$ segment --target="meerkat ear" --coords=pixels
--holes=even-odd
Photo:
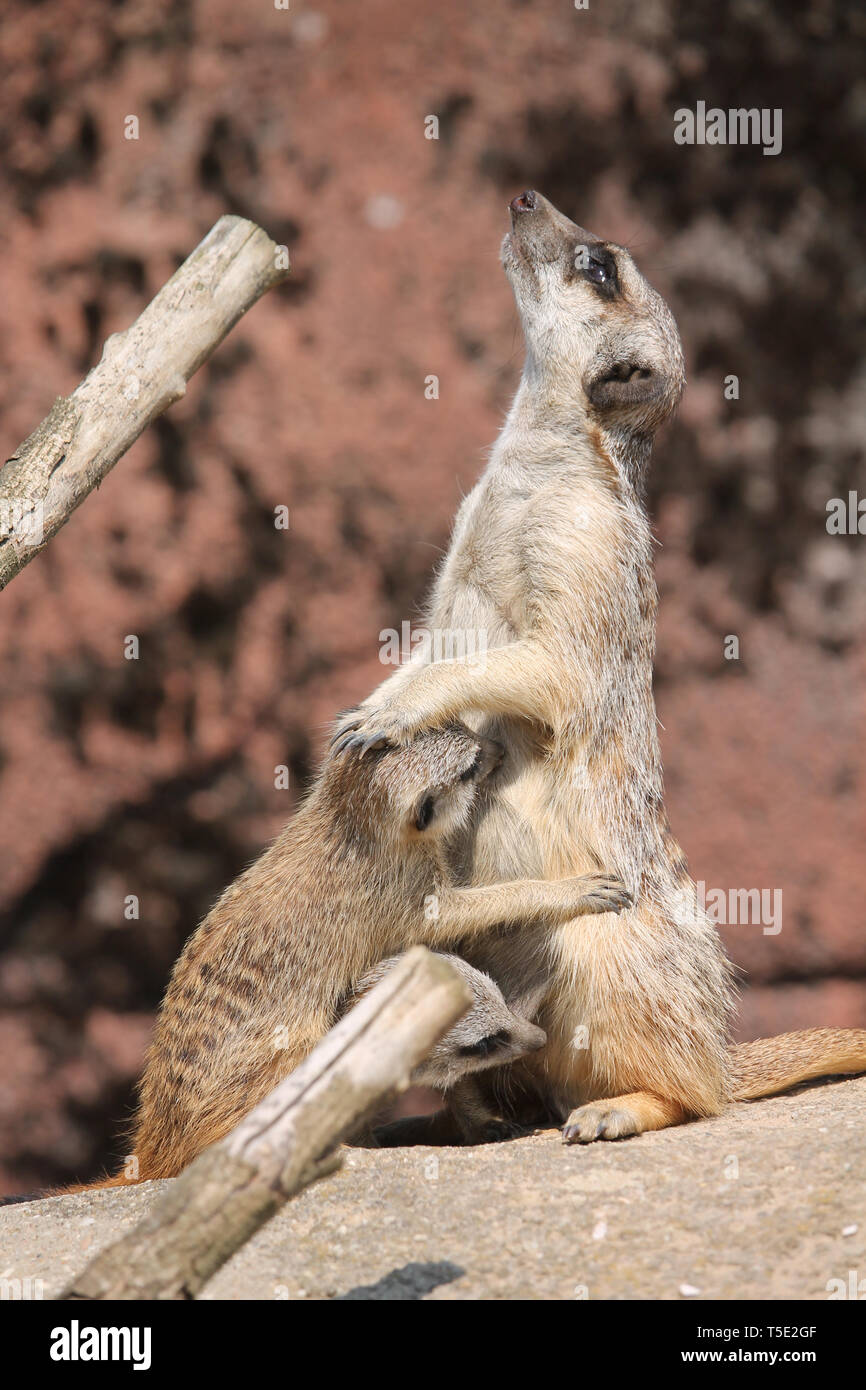
[[[589,382],[586,389],[589,402],[599,410],[609,410],[623,407],[644,406],[656,403],[666,394],[668,384],[663,374],[648,365],[624,361],[619,361]]]

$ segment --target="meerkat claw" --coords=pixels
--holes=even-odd
[[[333,754],[338,755],[349,749],[357,750],[362,758],[369,750],[387,746],[388,740],[381,732],[375,732],[366,736],[359,732],[351,732],[344,735],[339,741],[333,745]]]
[[[386,735],[380,731],[375,731],[364,738],[358,734],[354,739],[361,752],[362,757],[366,752],[388,746],[390,741]]]
[[[346,746],[348,740],[359,726],[361,722],[359,718],[355,723],[341,722],[334,730],[331,737],[330,744],[331,750],[340,751]]]

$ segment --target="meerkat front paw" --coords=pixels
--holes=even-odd
[[[348,711],[339,718],[332,742],[333,751],[338,754],[348,748],[357,748],[363,753],[370,749],[388,745],[397,746],[408,744],[425,723],[423,714],[400,708],[393,700],[376,706],[364,704],[354,711]]]
[[[571,884],[576,892],[576,915],[614,912],[618,914],[633,905],[633,897],[621,879],[614,875],[592,874],[578,877],[572,880]]]
[[[600,1102],[582,1106],[572,1111],[562,1130],[563,1142],[567,1144],[577,1143],[586,1144],[600,1139],[609,1140],[621,1139],[640,1133],[642,1129],[638,1116],[620,1103],[616,1105]]]

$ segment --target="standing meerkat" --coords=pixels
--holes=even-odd
[[[508,747],[483,809],[461,841],[455,864],[461,882],[479,884],[524,875],[553,878],[608,867],[621,875],[636,901],[620,921],[602,917],[586,935],[552,922],[548,942],[554,978],[539,1020],[549,1037],[547,1049],[513,1068],[522,1103],[564,1120],[567,1141],[617,1138],[719,1112],[729,1098],[769,1094],[808,1076],[866,1069],[866,1031],[818,1030],[763,1041],[729,1052],[728,1038],[735,994],[731,969],[714,926],[704,914],[666,817],[652,684],[657,596],[644,491],[654,432],[673,411],[685,386],[682,348],[672,314],[623,249],[578,227],[536,192],[515,197],[501,256],[522,319],[527,357],[518,391],[485,473],[459,510],[450,548],[435,584],[427,622],[433,632],[482,632],[488,645],[484,662],[431,661],[424,647],[338,726],[338,739],[366,747],[387,740],[397,745],[424,729],[461,716]],[[475,944],[467,954],[509,991],[520,979],[526,947],[520,933]]]
[[[347,997],[377,962],[414,944],[436,945],[473,939],[510,923],[566,922],[582,914],[616,912],[631,902],[620,880],[596,873],[556,882],[520,881],[480,887],[454,886],[445,852],[446,842],[468,822],[485,782],[503,755],[501,746],[456,724],[421,734],[405,748],[386,747],[362,756],[351,752],[328,757],[311,794],[274,843],[226,891],[187,942],[173,971],[146,1060],[132,1142],[140,1180],[172,1176],[227,1132],[305,1058],[335,1022]],[[95,1186],[124,1184],[122,1175]]]

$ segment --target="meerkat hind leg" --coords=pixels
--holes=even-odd
[[[623,1138],[680,1124],[690,1117],[688,1112],[676,1101],[647,1092],[636,1092],[586,1104],[572,1111],[562,1130],[563,1142],[585,1144],[600,1139],[610,1140]]]
[[[447,1094],[446,1102],[465,1145],[474,1145],[493,1142],[501,1142],[532,1133],[532,1127],[498,1114],[488,1102],[476,1078],[470,1075],[457,1082]]]

